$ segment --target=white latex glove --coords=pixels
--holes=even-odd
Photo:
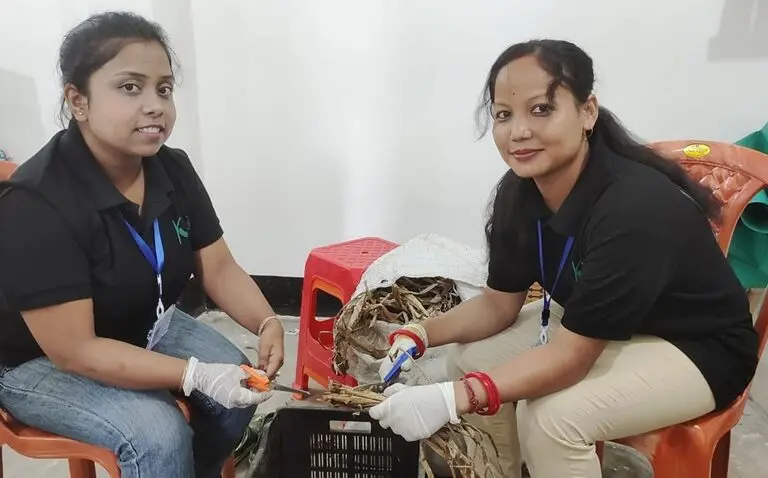
[[[379,377],[383,380],[388,373],[399,356],[413,347],[416,347],[416,343],[409,337],[400,335],[396,337],[386,357],[383,359],[379,369]],[[401,372],[408,372],[412,367],[413,359],[409,358],[401,365]]]
[[[244,408],[264,402],[272,396],[273,391],[263,392],[258,392],[248,389],[243,383],[247,376],[246,372],[237,365],[229,364],[212,364],[202,363],[192,356],[189,360],[183,383],[183,392],[188,397],[195,389],[208,396],[226,408]]]
[[[410,442],[427,438],[433,435],[441,428],[449,423],[459,424],[456,407],[453,382],[444,382],[435,384],[409,387],[401,384],[395,384],[383,392],[387,399],[369,410],[369,415],[376,420],[384,428],[391,428],[393,432]]]

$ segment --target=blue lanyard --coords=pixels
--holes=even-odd
[[[164,307],[162,301],[163,290],[162,279],[162,271],[164,267],[165,260],[164,253],[164,248],[160,231],[158,219],[153,220],[154,240],[154,253],[146,242],[124,217],[124,222],[132,236],[135,242],[144,256],[151,266],[156,275],[158,288],[158,304],[156,312],[159,318],[164,312]]]
[[[542,233],[541,220],[537,221],[538,229],[538,243],[539,261],[543,292],[543,306],[541,314],[541,325],[543,330],[548,327],[550,315],[550,305],[552,294],[554,292],[574,242],[574,237],[568,237],[564,247],[561,259],[558,267],[556,276],[552,285],[550,295],[546,290],[544,268]]]

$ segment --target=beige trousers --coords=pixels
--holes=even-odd
[[[701,373],[687,357],[673,345],[657,337],[639,336],[627,342],[610,342],[585,379],[573,386],[545,397],[503,405],[495,416],[470,415],[465,418],[491,435],[499,453],[500,476],[507,478],[520,478],[522,461],[526,463],[532,478],[601,477],[601,471],[594,445],[596,441],[612,440],[644,433],[692,419],[712,411],[715,405],[711,391]],[[540,300],[524,306],[517,320],[511,327],[492,337],[473,343],[455,346],[449,361],[449,372],[457,378],[470,371],[489,370],[531,347],[538,338],[540,312],[543,304]],[[552,301],[550,338],[559,327],[563,309]]]

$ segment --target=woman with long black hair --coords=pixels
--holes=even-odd
[[[608,110],[599,106],[593,91],[594,77],[592,59],[576,45],[565,41],[535,40],[510,46],[491,67],[481,112],[490,114],[495,145],[510,168],[498,185],[486,231],[489,250],[489,275],[485,292],[442,315],[394,332],[391,358],[415,346],[419,357],[427,347],[458,342],[453,364],[457,381],[416,387],[394,386],[387,390],[388,399],[370,411],[372,416],[410,441],[427,437],[463,414],[490,433],[502,456],[503,477],[519,477],[522,458],[533,477],[601,477],[594,442],[641,434],[725,408],[746,388],[756,370],[758,343],[745,293],[718,245],[709,224],[719,219],[720,205],[710,190],[690,179],[682,168],[633,139]],[[536,281],[546,289],[545,299],[523,306],[527,289]]]

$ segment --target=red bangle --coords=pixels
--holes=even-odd
[[[500,407],[500,396],[497,388],[495,384],[487,374],[482,372],[472,372],[465,375],[466,378],[476,378],[482,385],[485,390],[488,403],[484,409],[477,410],[476,413],[480,415],[493,415],[497,413]]]
[[[417,347],[417,354],[412,358],[418,358],[422,356],[425,351],[425,347],[424,343],[420,337],[415,333],[407,329],[398,329],[390,334],[389,339],[390,345],[392,345],[397,335],[403,335],[408,337],[412,339],[415,343]]]
[[[460,378],[461,382],[463,383],[465,388],[468,395],[468,399],[471,406],[471,408],[468,413],[475,413],[480,406],[479,401],[476,396],[467,378]]]

